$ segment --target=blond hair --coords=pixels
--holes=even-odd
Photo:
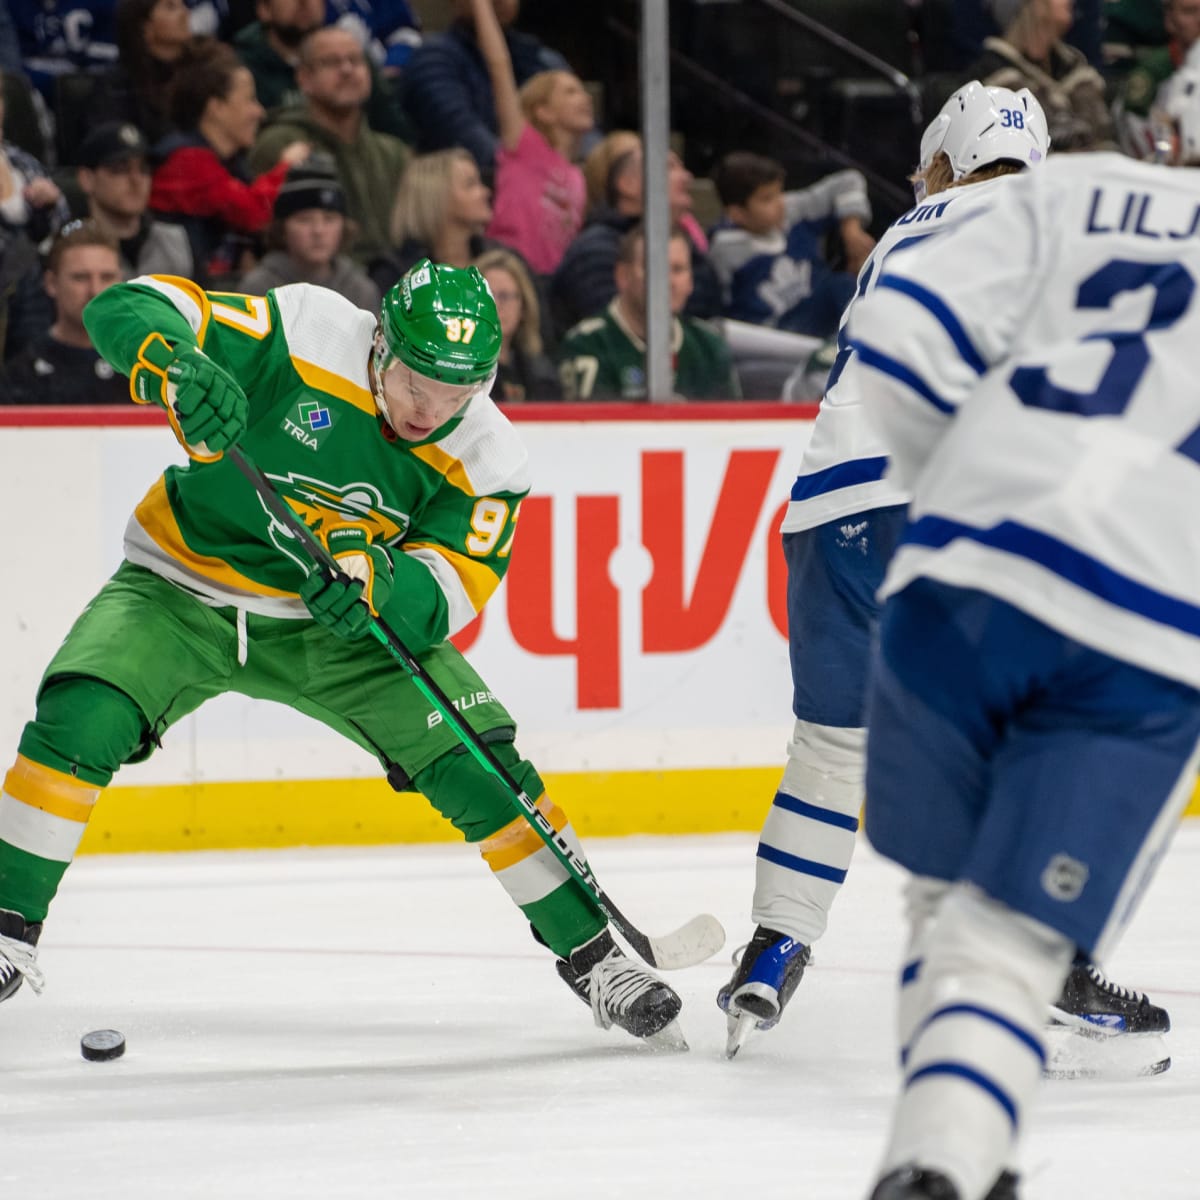
[[[538,110],[549,102],[555,88],[561,79],[571,77],[570,72],[560,69],[540,71],[531,77],[519,88],[518,97],[524,117],[545,139],[553,144],[552,133],[554,128],[539,117]]]
[[[461,148],[453,148],[414,157],[408,163],[400,181],[391,216],[390,235],[394,246],[400,246],[410,239],[429,245],[437,241],[446,223],[447,200],[452,186],[454,165],[460,161],[474,166],[475,161],[469,152]]]
[[[498,246],[484,252],[475,259],[473,265],[486,275],[487,271],[494,269],[506,271],[514,280],[521,297],[522,307],[522,317],[514,338],[518,348],[529,358],[542,354],[543,346],[540,330],[540,307],[536,291],[528,271],[521,259],[511,251]]]
[[[615,161],[635,149],[641,149],[641,136],[632,130],[618,130],[609,133],[587,154],[582,167],[587,188],[587,201],[590,209],[606,203],[606,193],[610,171]]]
[[[1009,161],[1002,161],[979,168],[960,179],[955,181],[949,158],[944,151],[939,151],[925,169],[914,172],[909,178],[910,182],[924,181],[926,197],[931,196],[950,188],[966,186],[1007,175],[1020,173],[1025,168],[1020,164]]]

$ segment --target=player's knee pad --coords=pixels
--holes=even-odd
[[[417,775],[412,782],[440,812],[472,843],[481,841],[517,817],[516,802],[505,785],[477,762],[472,755],[459,747],[441,756]],[[488,743],[493,755],[525,793],[536,799],[545,788],[531,764],[522,758],[511,739]]]
[[[836,812],[857,817],[862,802],[865,750],[865,730],[861,728],[826,726],[797,720],[788,743],[788,755],[780,790],[791,796],[826,807]]]
[[[79,676],[53,678],[39,695],[35,719],[25,726],[18,751],[26,758],[63,773],[76,776],[104,788],[118,768],[145,747],[148,736],[148,724],[136,704],[123,692],[100,680]]]

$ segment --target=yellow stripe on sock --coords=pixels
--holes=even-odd
[[[5,778],[2,791],[9,797],[29,807],[66,820],[86,824],[102,789],[18,755],[16,762]]]
[[[545,843],[523,815],[511,821],[480,844],[481,854],[492,870],[498,872],[517,864],[544,847]],[[543,794],[536,802],[537,809],[545,816],[556,831],[560,833],[567,823],[566,814]]]

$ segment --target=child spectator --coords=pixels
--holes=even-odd
[[[3,139],[4,107],[3,91],[0,87],[0,227],[12,231],[23,231],[33,242],[39,242],[55,232],[69,217],[68,207],[61,191],[53,181],[40,161],[15,145]]]
[[[395,249],[372,264],[370,275],[382,292],[386,292],[414,263],[424,258],[464,269],[487,248],[483,234],[492,217],[490,194],[471,155],[465,149],[452,149],[415,157],[409,164],[400,183],[392,212],[391,239]]]
[[[610,172],[614,163],[629,152],[642,149],[640,135],[630,130],[617,130],[605,134],[587,154],[582,166],[587,192],[587,212],[607,207],[606,190]]]
[[[602,314],[582,321],[568,333],[560,350],[560,374],[565,400],[645,400],[647,383],[645,366],[646,308],[645,235],[640,222],[628,231],[620,241],[615,269],[616,296]],[[692,290],[691,245],[683,231],[676,228],[671,231],[668,254],[670,305],[673,316],[672,339],[674,395],[687,399],[727,400],[741,397],[729,349],[720,337],[699,320],[681,315]]]
[[[90,220],[118,240],[123,279],[145,274],[170,274],[192,279],[195,265],[188,236],[180,225],[155,219],[147,212],[151,183],[147,146],[141,132],[132,123],[102,123],[91,130],[80,145],[76,175],[80,190],[86,198]]]
[[[584,221],[586,186],[581,169],[575,165],[583,138],[595,128],[591,98],[577,76],[565,71],[539,72],[517,90],[510,53],[491,0],[473,0],[476,36],[492,80],[500,142],[496,158],[494,215],[487,234],[520,252],[535,272],[546,276],[556,269],[565,251]]]
[[[274,202],[290,167],[307,158],[311,148],[304,142],[292,142],[283,147],[274,166],[251,182],[242,155],[253,143],[264,112],[256,100],[253,78],[231,49],[220,44],[202,43],[190,49],[172,84],[171,115],[180,132],[169,137],[157,149],[163,160],[153,176],[150,204],[155,211],[178,220],[188,232],[201,286],[221,286],[240,273],[238,259],[252,244],[246,236],[261,233],[271,218]]]
[[[713,177],[724,211],[724,221],[713,233],[709,252],[724,289],[724,314],[731,318],[823,338],[833,336],[854,288],[854,278],[875,243],[864,227],[871,214],[864,177],[856,170],[837,171],[804,190],[783,192],[784,167],[773,159],[740,150],[724,157],[718,164]],[[823,256],[820,239],[837,224],[847,257],[847,272],[833,271]]]
[[[526,268],[516,254],[504,248],[496,248],[486,251],[475,260],[475,265],[484,276],[495,300],[501,326],[502,342],[496,377],[491,392],[493,401],[517,403],[527,401],[558,400],[561,395],[556,369],[544,353],[540,327],[540,307],[532,280]]]
[[[53,325],[10,362],[0,376],[0,397],[9,404],[123,404],[129,401],[128,381],[118,373],[96,352],[82,320],[83,307],[98,293],[121,279],[118,249],[115,238],[91,222],[73,222],[64,227],[50,248],[44,275],[44,286],[56,309]]]
[[[346,197],[332,165],[312,160],[291,169],[275,201],[273,219],[266,232],[267,255],[240,281],[239,291],[260,296],[273,287],[300,282],[313,283],[336,291],[364,310],[378,310],[382,294],[359,265],[342,253],[347,239]]]

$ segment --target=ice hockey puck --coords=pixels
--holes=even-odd
[[[83,1059],[91,1061],[106,1061],[119,1058],[124,1054],[126,1045],[124,1036],[118,1031],[110,1029],[90,1031],[81,1038],[81,1052]]]

